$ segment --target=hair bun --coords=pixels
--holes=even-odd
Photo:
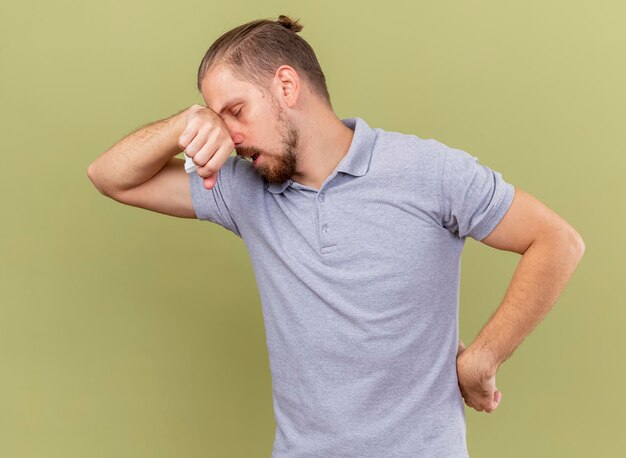
[[[289,17],[284,15],[280,15],[277,20],[276,22],[280,24],[282,26],[296,33],[301,31],[304,27],[298,22],[299,20],[300,19],[294,20]]]

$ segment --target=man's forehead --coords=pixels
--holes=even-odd
[[[242,80],[234,76],[229,69],[222,66],[214,69],[206,75],[201,85],[203,97],[208,108],[221,115],[228,109],[242,102],[246,102],[257,98],[257,96],[264,98],[263,92],[254,84],[248,81]]]
[[[207,82],[203,87],[203,95],[208,108],[221,115],[223,112],[237,104],[248,100],[250,91],[238,85],[234,84],[228,86],[228,90],[222,90],[218,87],[212,86]]]

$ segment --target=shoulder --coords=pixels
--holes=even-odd
[[[377,128],[378,134],[373,153],[372,164],[377,174],[400,176],[404,175],[414,183],[436,186],[440,179],[445,153],[449,146],[437,140],[430,138],[422,138],[414,134],[391,131],[387,131]]]
[[[375,149],[379,155],[383,155],[388,159],[395,159],[395,162],[412,161],[420,161],[424,163],[437,162],[441,160],[441,155],[448,147],[443,143],[437,140],[430,138],[422,138],[414,134],[391,131],[386,131],[382,129],[378,129],[378,134]]]
[[[258,187],[263,185],[263,178],[254,168],[251,162],[240,156],[236,156],[230,155],[219,171],[218,181],[223,185],[237,190],[238,193],[245,193],[247,190],[256,191]]]

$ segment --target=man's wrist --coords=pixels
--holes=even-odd
[[[182,150],[179,144],[179,139],[186,127],[188,114],[193,105],[173,115],[170,119],[170,132],[171,138],[178,146],[178,148]]]
[[[503,361],[498,357],[495,351],[478,338],[468,346],[463,353],[468,352],[470,356],[479,360],[481,366],[485,372],[494,375]]]

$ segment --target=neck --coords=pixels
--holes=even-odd
[[[298,152],[297,168],[291,179],[303,185],[319,189],[347,153],[353,139],[354,131],[342,123],[333,111],[326,110],[321,115],[301,124]]]

